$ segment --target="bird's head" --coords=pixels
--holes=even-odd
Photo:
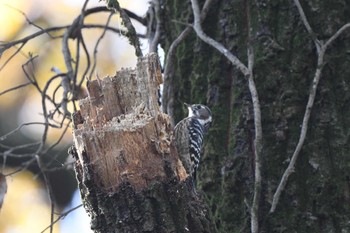
[[[211,111],[207,106],[200,104],[189,104],[185,103],[185,106],[188,108],[189,112],[188,117],[193,117],[197,119],[204,127],[206,130],[210,127],[212,120],[212,115]]]

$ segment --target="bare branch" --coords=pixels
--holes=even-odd
[[[10,88],[4,91],[0,92],[0,96],[12,91],[25,87],[32,84],[33,83],[29,82],[27,83],[21,84],[17,86]]]
[[[18,40],[9,42],[3,43],[0,44],[0,57],[3,53],[3,52],[12,47],[16,45],[21,44],[21,49],[24,45],[24,44],[33,39],[39,36],[46,34],[50,37],[54,39],[60,38],[63,36],[53,36],[49,33],[56,31],[59,31],[65,29],[71,28],[72,25],[64,25],[66,26],[61,26],[46,28],[47,29],[42,28],[42,29],[30,35]],[[82,13],[85,17],[92,14],[102,12],[114,12],[106,7],[94,7],[96,8],[87,9],[87,10]],[[99,25],[87,24],[85,25],[80,25],[82,29],[83,28],[101,28],[103,29],[107,26],[103,25]],[[125,34],[126,32],[122,30],[111,27],[108,27],[108,30],[110,30],[120,34],[120,33]],[[81,15],[80,15],[72,22],[78,22],[79,18],[80,20]],[[139,34],[135,34],[139,37],[144,38],[145,36],[146,35]],[[132,19],[135,14],[131,14],[130,11],[126,11],[132,16],[130,16]],[[77,36],[73,32],[72,37]]]
[[[52,221],[53,222],[40,233],[43,233],[48,229],[53,227],[53,225],[63,218],[65,217],[70,213],[83,206],[82,204],[79,205],[61,214],[56,220]]]
[[[63,26],[47,28],[48,29],[41,30],[19,40],[13,41],[6,43],[2,43],[0,46],[1,47],[0,52],[0,57],[3,53],[3,52],[12,47],[18,44],[22,44],[22,46],[21,47],[30,40],[42,35],[45,34],[49,33],[49,32],[61,30],[69,27],[69,25],[67,26]]]
[[[203,22],[207,16],[208,13],[210,8],[212,5],[213,4],[217,2],[219,0],[206,0],[201,11],[200,18],[201,22]]]
[[[32,25],[37,28],[41,30],[45,30],[43,28],[31,21],[25,13],[19,9],[16,8],[8,4],[3,4],[6,6],[18,12],[24,17],[25,17],[26,21],[29,25]]]
[[[151,16],[152,20],[150,20],[149,24],[153,24],[155,21],[155,31],[154,36],[150,36],[149,47],[149,52],[157,52],[157,46],[158,46],[161,34],[161,28],[160,9],[160,4],[159,0],[152,0],[151,3],[152,9],[154,9],[155,10],[150,13],[155,15]],[[148,29],[152,31],[153,25],[148,25]]]
[[[0,141],[2,141],[9,137],[11,135],[17,132],[23,128],[24,126],[35,125],[46,125],[46,123],[40,122],[27,122],[29,123],[24,123],[17,127],[16,129],[12,130],[8,133],[0,137]],[[47,123],[50,126],[54,128],[57,128],[57,126]]]
[[[294,2],[297,8],[304,25],[309,34],[314,42],[318,52],[319,52],[320,48],[320,42],[317,37],[313,30],[312,29],[306,17],[303,9],[299,1],[300,0],[294,0]]]
[[[67,122],[65,127],[63,131],[60,136],[55,143],[54,143],[48,148],[43,152],[46,153],[48,152],[58,145],[62,140],[64,136],[67,132],[68,128],[69,129],[71,121],[73,120],[69,119],[68,118],[68,122]],[[64,117],[61,123],[62,126],[64,124],[62,123],[66,120]],[[62,127],[63,126],[59,127],[62,128]]]
[[[171,75],[172,75],[174,71],[174,67],[175,51],[178,46],[189,34],[192,30],[192,29],[189,25],[185,30],[181,32],[181,33],[172,43],[169,49],[166,57],[166,61],[164,71],[164,86],[162,98],[162,105],[163,111],[171,116],[173,116],[173,105],[172,94],[173,92],[171,88],[172,88],[172,83],[171,85],[172,80]]]
[[[249,75],[249,71],[247,67],[234,55],[220,43],[211,38],[204,33],[201,26],[200,16],[200,12],[197,0],[191,0],[194,16],[194,23],[193,27],[198,37],[204,41],[206,43],[215,48],[229,60],[236,67],[245,75],[243,76],[247,76]]]
[[[12,172],[5,175],[6,176],[10,176],[14,174],[18,173],[26,169],[35,161],[36,161],[36,160],[35,156],[31,155],[31,159],[21,164],[21,166],[19,167],[20,168]]]
[[[49,80],[47,82],[44,88],[41,93],[41,97],[42,97],[41,101],[42,111],[44,118],[44,123],[45,121],[44,128],[43,135],[42,135],[40,147],[37,149],[36,154],[40,155],[41,153],[42,155],[42,151],[46,143],[48,131],[49,129],[49,120],[46,103],[46,94],[49,87],[52,81],[61,76],[61,74],[58,74],[54,76]]]
[[[255,136],[254,144],[255,166],[255,174],[253,203],[251,209],[251,232],[256,233],[259,231],[258,218],[259,207],[259,203],[261,192],[261,164],[260,157],[262,150],[262,131],[261,114],[260,103],[257,90],[254,81],[253,71],[254,65],[254,52],[253,47],[251,43],[250,32],[251,29],[248,17],[248,28],[249,32],[248,37],[249,41],[248,42],[247,54],[248,58],[248,67],[245,65],[235,56],[226,48],[221,44],[208,36],[203,32],[201,25],[201,20],[199,12],[199,8],[197,0],[191,0],[192,7],[194,16],[194,23],[193,27],[198,37],[211,46],[215,48],[229,60],[236,68],[242,72],[244,76],[248,79],[249,88],[251,95],[253,107],[254,116]]]
[[[306,106],[302,124],[301,131],[298,142],[288,166],[283,175],[275,193],[272,202],[270,210],[271,213],[275,212],[278,203],[282,192],[286,185],[289,177],[294,171],[295,164],[302,148],[304,144],[307,133],[309,120],[314,103],[315,98],[317,91],[318,84],[320,80],[324,63],[324,57],[327,49],[329,45],[341,35],[346,29],[350,28],[350,23],[346,24],[339,29],[327,42],[323,44],[315,37],[312,36],[316,34],[314,34],[312,29],[307,20],[303,10],[298,0],[293,0],[298,8],[301,17],[304,24],[315,43],[317,48],[317,53],[318,57],[317,62],[315,74],[312,83],[311,89],[309,95],[308,101]]]
[[[23,153],[19,154],[13,153],[17,150],[21,150],[25,149],[28,153],[31,148],[36,147],[40,145],[40,143],[36,142],[35,143],[31,143],[15,146],[7,146],[0,143],[0,148],[2,148],[7,149],[7,150],[0,154],[3,158],[3,167],[5,167],[7,157],[18,158],[24,159],[28,157],[32,159],[34,158],[34,153],[30,153],[24,154]],[[19,169],[19,171],[26,169],[26,167],[22,168],[24,169]]]
[[[55,206],[53,198],[53,193],[51,185],[46,174],[43,170],[43,165],[39,156],[37,155],[36,154],[35,158],[40,169],[43,175],[45,183],[49,197],[51,205],[51,211],[50,224],[50,233],[54,232],[53,231],[53,224],[52,224],[54,221],[54,212]]]
[[[84,12],[87,2],[86,0],[85,3],[81,11],[81,13],[73,22],[66,31],[63,36],[62,43],[62,51],[64,58],[65,63],[67,70],[66,74],[67,73],[66,77],[68,78],[69,82],[75,83],[76,78],[75,75],[76,74],[73,70],[72,61],[71,51],[70,53],[68,42],[69,39],[72,38],[74,39],[78,37],[79,39],[81,36],[81,26],[83,25],[84,17],[85,12]]]
[[[128,16],[133,19],[137,21],[143,25],[143,26],[147,26],[147,20],[143,17],[141,17],[137,15],[133,12],[128,10],[128,9],[123,8],[123,9]]]
[[[107,31],[107,28],[110,22],[113,15],[113,13],[112,12],[109,16],[105,25],[105,27],[101,35],[98,39],[96,43],[94,48],[93,63],[90,73],[89,78],[90,81],[92,79],[93,71],[94,73],[97,63],[97,57],[98,47],[100,43],[105,35]]]
[[[327,49],[329,45],[339,37],[346,29],[350,28],[350,23],[346,23],[348,24],[343,25],[332,37],[328,39],[324,45],[324,48]]]
[[[80,37],[79,40],[80,41],[83,48],[84,52],[86,56],[86,61],[87,63],[86,68],[78,85],[78,87],[82,87],[80,86],[82,85],[85,78],[90,68],[91,62],[90,55],[87,48],[85,41],[83,37]],[[77,90],[74,90],[74,94],[75,92]],[[78,56],[77,57],[78,59]]]
[[[252,28],[251,28],[249,7],[248,5],[247,12],[248,10],[247,16],[248,40],[247,51],[249,76],[248,77],[248,84],[251,95],[253,107],[254,117],[255,136],[254,145],[254,156],[255,154],[254,163],[254,191],[253,200],[250,211],[251,217],[251,233],[259,233],[259,205],[261,194],[261,184],[262,180],[261,173],[261,163],[262,141],[262,131],[261,114],[261,110],[259,101],[258,94],[254,80],[253,72],[254,66],[255,57],[253,45],[251,32]]]
[[[172,82],[171,74],[175,71],[173,71],[174,67],[175,51],[176,49],[183,40],[189,35],[192,30],[192,28],[189,24],[179,35],[172,43],[169,48],[165,61],[164,76],[164,86],[162,100],[162,105],[163,111],[171,116],[173,116],[173,102],[172,97],[171,97],[173,92],[171,88],[172,88],[171,82]],[[209,11],[211,5],[215,3],[218,0],[206,0],[202,9],[201,14],[201,21],[203,21],[206,17]]]
[[[272,213],[274,212],[278,203],[280,196],[286,185],[289,177],[294,171],[295,164],[305,140],[308,128],[308,124],[315,97],[318,84],[319,80],[320,80],[323,63],[324,50],[321,48],[318,59],[316,72],[314,78],[307,105],[305,111],[303,122],[300,135],[299,140],[290,162],[287,168],[282,177],[282,178],[274,195],[270,211]]]
[[[19,53],[24,46],[25,46],[26,42],[25,42],[21,44],[16,50],[4,63],[0,68],[0,73],[8,63]],[[0,58],[2,54],[3,53],[2,49],[0,49]]]
[[[255,151],[254,156],[255,154],[254,163],[255,163],[254,167],[255,171],[254,178],[254,190],[253,201],[251,211],[251,233],[255,233],[259,232],[259,204],[261,193],[261,184],[262,180],[261,173],[261,163],[262,141],[262,133],[261,114],[260,105],[259,101],[258,94],[254,81],[252,74],[248,79],[249,88],[253,104],[254,117],[255,133],[254,147]]]

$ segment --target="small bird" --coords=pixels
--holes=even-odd
[[[176,125],[174,129],[175,139],[175,145],[181,161],[186,171],[192,178],[194,184],[196,177],[196,173],[200,160],[201,153],[201,149],[203,144],[203,138],[205,134],[208,130],[211,125],[212,121],[212,115],[211,111],[207,106],[199,104],[191,104],[185,104],[189,111],[188,117],[187,117],[182,120]]]

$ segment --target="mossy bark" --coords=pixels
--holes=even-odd
[[[274,214],[269,213],[272,198],[283,173],[296,146],[312,80],[316,69],[317,55],[316,49],[301,20],[293,1],[238,1],[224,0],[214,2],[203,24],[206,33],[223,44],[246,64],[249,22],[255,54],[255,62],[254,75],[261,103],[264,139],[262,156],[263,186],[260,213],[260,232],[350,232],[350,208],[349,203],[350,183],[349,128],[350,72],[349,68],[350,32],[345,32],[326,52],[325,64],[311,117],[306,141],[296,165],[295,172],[290,179]],[[248,207],[251,203],[254,183],[254,166],[253,149],[254,131],[252,105],[247,80],[218,52],[203,42],[192,32],[179,46],[176,51],[176,59],[172,76],[175,124],[185,115],[182,102],[207,104],[212,110],[214,122],[205,141],[204,152],[200,163],[198,182],[200,187],[205,193],[220,232],[249,232],[250,213]],[[318,38],[327,39],[349,20],[350,6],[348,1],[315,0],[301,2],[307,17]],[[162,44],[166,52],[172,42],[186,26],[177,22],[192,22],[191,6],[187,1],[165,1],[164,18],[166,36]]]

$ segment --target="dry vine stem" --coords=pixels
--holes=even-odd
[[[251,233],[257,233],[259,230],[259,221],[258,217],[259,209],[259,203],[261,191],[261,162],[260,157],[262,149],[262,133],[261,112],[258,94],[254,81],[253,73],[254,61],[254,55],[253,46],[249,44],[247,49],[248,63],[248,67],[245,65],[235,56],[226,48],[221,44],[208,36],[203,32],[201,25],[201,19],[200,12],[197,0],[191,0],[192,7],[194,15],[194,23],[193,27],[198,37],[208,44],[216,49],[221,53],[238,69],[239,69],[248,80],[249,88],[251,95],[253,106],[254,115],[255,137],[254,143],[255,155],[255,174],[253,203],[252,204],[250,214],[251,212]]]
[[[308,125],[310,116],[314,102],[317,90],[318,84],[320,80],[324,63],[324,56],[329,45],[336,39],[348,28],[350,27],[350,23],[346,24],[339,29],[335,34],[324,43],[322,41],[318,40],[309,23],[300,4],[299,0],[294,0],[294,2],[297,7],[302,21],[304,25],[314,42],[317,50],[317,56],[318,56],[315,74],[313,80],[312,85],[309,96],[308,103],[307,103],[304,116],[300,135],[299,140],[291,159],[289,164],[283,175],[275,193],[273,197],[272,204],[270,210],[271,213],[275,212],[280,196],[286,185],[289,177],[294,171],[294,167],[297,159],[304,144],[308,128]]]
[[[174,67],[175,51],[176,49],[180,44],[192,31],[192,26],[188,25],[171,44],[167,53],[165,66],[164,67],[164,86],[162,98],[162,102],[163,112],[168,113],[171,117],[175,116],[173,114],[173,97],[171,97],[173,93],[174,92],[172,88],[173,84],[171,83],[173,80]],[[210,7],[212,4],[216,3],[217,0],[206,0],[202,9],[201,14],[201,21],[203,21],[206,17]]]

